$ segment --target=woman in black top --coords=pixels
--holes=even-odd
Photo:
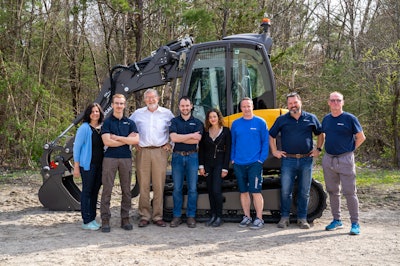
[[[216,109],[212,109],[207,112],[205,122],[205,130],[199,145],[199,173],[206,178],[207,188],[209,196],[211,218],[206,222],[206,226],[218,227],[223,223],[222,216],[222,207],[223,203],[222,190],[222,180],[228,173],[230,159],[231,145],[231,134],[229,128],[223,126],[223,117],[220,111]]]

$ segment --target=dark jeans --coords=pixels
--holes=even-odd
[[[83,221],[86,224],[94,220],[95,220],[96,214],[98,195],[102,182],[102,164],[96,165],[91,164],[90,170],[86,171],[80,166],[80,170],[82,181],[81,206],[81,213]]]

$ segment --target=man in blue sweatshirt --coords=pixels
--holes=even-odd
[[[243,218],[238,227],[245,227],[249,226],[250,229],[260,229],[264,227],[264,222],[262,218],[262,214],[264,205],[263,197],[261,193],[263,180],[262,173],[263,167],[263,163],[268,156],[269,148],[269,133],[266,123],[262,118],[258,117],[253,114],[253,100],[245,96],[241,101],[240,105],[243,116],[233,122],[231,129],[232,138],[231,159],[233,167],[237,180],[240,193],[240,200],[244,214]],[[253,220],[250,215],[251,198],[250,193],[252,194],[253,202],[257,217]]]

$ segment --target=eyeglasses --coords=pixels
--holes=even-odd
[[[341,103],[342,101],[342,99],[330,99],[331,104],[332,103],[336,103],[334,102],[338,103]]]
[[[298,93],[296,92],[292,92],[288,94],[287,93],[286,98],[297,96],[298,96]]]

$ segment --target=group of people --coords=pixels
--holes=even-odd
[[[222,186],[223,178],[227,176],[231,163],[236,177],[244,216],[238,226],[259,229],[264,227],[263,215],[264,201],[262,194],[263,175],[263,163],[267,159],[270,148],[273,156],[281,159],[281,218],[277,226],[282,229],[288,227],[294,184],[297,179],[297,223],[302,230],[310,228],[307,218],[307,212],[312,175],[313,157],[319,156],[325,143],[325,152],[322,162],[327,192],[329,193],[333,220],[325,230],[334,230],[343,227],[340,212],[340,191],[346,198],[352,224],[350,234],[360,234],[358,219],[358,203],[355,178],[354,150],[360,146],[365,139],[362,127],[355,116],[343,111],[343,95],[338,92],[331,93],[328,102],[331,112],[325,116],[321,124],[315,115],[302,110],[301,95],[293,93],[287,95],[287,105],[289,112],[277,118],[273,125],[269,130],[265,121],[253,113],[253,100],[247,96],[240,101],[242,116],[234,121],[230,129],[224,126],[223,117],[219,109],[212,109],[207,112],[204,123],[192,115],[193,105],[189,97],[181,97],[178,104],[180,114],[175,117],[169,109],[159,106],[159,95],[155,89],[147,89],[144,94],[145,107],[139,108],[128,119],[124,114],[126,99],[122,94],[115,94],[112,99],[113,114],[105,119],[100,106],[96,103],[89,105],[85,111],[82,125],[78,129],[74,145],[74,176],[82,178],[81,210],[84,229],[110,232],[110,203],[112,190],[117,172],[119,177],[122,194],[121,205],[121,227],[126,230],[132,230],[129,215],[131,204],[131,193],[132,160],[131,145],[136,149],[136,170],[140,192],[138,211],[140,216],[138,227],[145,227],[152,223],[161,227],[168,226],[163,219],[163,207],[164,189],[169,153],[172,152],[173,206],[173,217],[169,227],[178,227],[182,222],[182,209],[184,201],[183,188],[185,178],[187,186],[186,223],[189,228],[196,228],[197,194],[198,175],[203,176],[206,180],[210,206],[210,217],[205,226],[217,227],[223,224],[223,203]],[[101,224],[96,221],[96,207],[98,194],[103,184],[100,208]],[[255,210],[255,217],[251,217],[250,209],[252,202]],[[278,150],[276,138],[280,136],[282,147]],[[317,136],[316,147],[313,142],[313,135]],[[153,192],[152,203],[150,195],[151,188]]]

